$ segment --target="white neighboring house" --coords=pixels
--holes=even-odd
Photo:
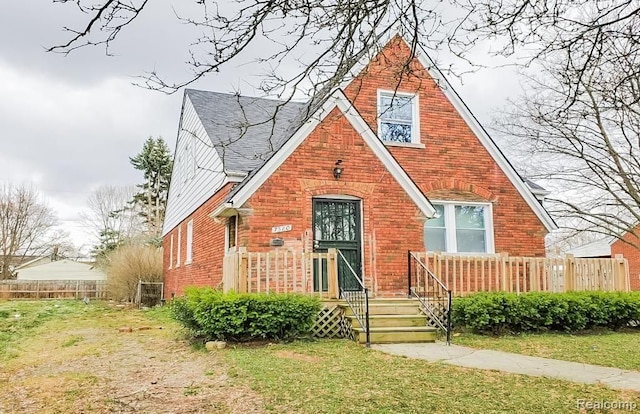
[[[53,261],[48,257],[35,259],[20,266],[15,269],[17,273],[17,280],[49,280],[53,281],[58,280],[106,280],[106,274],[96,268],[91,264],[65,259]]]
[[[567,254],[571,254],[578,258],[605,258],[612,257],[612,244],[618,240],[612,237],[606,237],[580,246],[579,246],[567,251]]]

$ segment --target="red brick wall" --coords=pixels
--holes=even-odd
[[[312,197],[321,195],[336,194],[355,196],[361,199],[363,212],[363,228],[364,268],[367,284],[378,292],[389,294],[403,294],[406,290],[406,250],[423,250],[422,227],[419,210],[339,110],[335,109],[256,192],[246,204],[253,209],[252,215],[246,217],[247,229],[242,232],[241,239],[251,251],[270,250],[269,242],[272,237],[276,236],[285,238],[285,248],[299,249],[310,244],[312,233]],[[334,163],[339,159],[343,160],[344,173],[338,181],[332,175]],[[293,231],[275,235],[271,233],[271,227],[291,223]]]
[[[375,132],[377,128],[377,89],[392,90],[418,94],[420,139],[423,148],[389,146],[390,151],[430,200],[487,201],[493,204],[495,252],[506,252],[512,255],[545,256],[544,238],[547,233],[545,227],[451,104],[427,72],[416,59],[404,70],[409,54],[408,46],[397,36],[344,91]]]
[[[622,238],[627,242],[620,240],[615,241],[611,246],[611,254],[614,258],[617,254],[621,254],[628,260],[629,266],[629,271],[631,286],[631,290],[640,290],[640,249],[634,246],[640,246],[640,240],[636,235],[640,229],[639,225],[634,232],[629,232]]]
[[[224,199],[231,188],[231,184],[227,184],[193,213],[184,220],[163,238],[164,290],[165,297],[170,299],[172,294],[181,295],[185,286],[215,286],[222,281],[222,260],[224,255],[225,239],[225,230],[226,224],[223,219],[221,223],[216,223],[209,215]],[[193,219],[193,242],[192,263],[186,263],[187,223]],[[180,266],[176,266],[178,254],[178,228],[181,228]],[[170,266],[171,235],[174,239],[173,250],[173,262]]]

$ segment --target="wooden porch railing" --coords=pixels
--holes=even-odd
[[[247,252],[245,248],[240,248],[238,252],[226,255],[223,261],[223,291],[234,291],[243,293],[266,292],[281,293],[285,292],[309,294],[316,294],[323,297],[338,298],[337,267],[337,249],[330,249],[325,253],[310,253],[285,251],[255,252]],[[314,284],[314,274],[317,278]]]
[[[475,256],[428,253],[413,253],[438,278],[451,290],[454,296],[458,296],[481,291],[494,291],[519,292],[542,291],[557,292],[595,290],[610,291],[630,291],[628,260],[619,255],[614,258],[593,259],[578,258],[568,255],[564,258],[511,257],[505,254]]]

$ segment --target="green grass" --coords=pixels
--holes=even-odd
[[[631,370],[640,370],[640,359],[638,355],[640,340],[640,330],[632,330],[617,332],[602,330],[582,334],[552,333],[509,335],[496,337],[464,333],[452,339],[454,344],[467,346],[475,348],[497,350],[534,356],[564,360]]]
[[[69,347],[75,345],[79,343],[83,340],[83,337],[78,335],[70,335],[68,339],[63,342],[62,342],[61,346],[64,348],[65,347]]]
[[[164,306],[160,307],[154,307],[149,309],[143,310],[143,314],[149,319],[153,321],[158,323],[169,324],[176,324],[175,320],[171,316],[171,314],[168,306]]]
[[[119,309],[111,304],[92,302],[88,307],[78,301],[46,302],[0,302],[0,365],[5,364],[0,372],[0,405],[16,400],[16,392],[26,392],[38,407],[52,407],[50,412],[77,412],[81,407],[87,412],[106,412],[110,387],[138,378],[129,376],[149,362],[147,358],[132,360],[130,350],[122,347],[144,342],[156,360],[175,361],[199,358],[205,379],[220,375],[222,389],[211,403],[224,406],[234,391],[250,394],[263,403],[266,413],[500,413],[551,413],[576,412],[576,400],[640,402],[640,393],[614,391],[601,386],[584,385],[554,380],[463,368],[392,356],[366,349],[346,340],[313,341],[261,346],[253,344],[211,352],[190,352],[188,343],[180,339],[180,327],[169,319],[167,309],[154,309],[142,312],[136,309]],[[185,407],[198,402],[210,389],[205,381],[190,381],[171,395]],[[92,361],[96,358],[126,359],[135,366],[110,367],[108,371],[94,372]],[[42,374],[51,365],[76,367],[52,376]],[[123,326],[139,327],[148,326],[153,330],[119,333],[118,328]],[[162,412],[161,406],[154,406],[147,412]],[[96,395],[105,395],[105,400],[89,398]],[[84,357],[87,365],[77,365]],[[454,340],[470,339],[465,335]]]
[[[245,381],[262,395],[268,412],[325,413],[460,413],[522,412],[543,413],[574,412],[577,399],[640,401],[640,393],[621,393],[601,387],[570,383],[556,380],[469,369],[392,356],[369,350],[345,340],[324,340],[262,347],[240,347],[223,352],[231,366],[235,367],[230,376],[237,375],[236,381]]]
[[[82,301],[55,301],[47,302],[25,301],[9,301],[7,302],[0,302],[0,359],[7,358],[11,358],[15,354],[11,351],[21,340],[28,337],[33,334],[37,328],[49,321],[56,319],[61,319],[70,318],[87,311],[87,307]],[[73,343],[69,343],[67,346],[73,345]]]

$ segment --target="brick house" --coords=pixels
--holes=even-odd
[[[224,255],[241,247],[258,253],[276,249],[308,252],[339,248],[358,274],[377,296],[391,296],[406,292],[407,251],[434,251],[481,254],[506,253],[510,255],[541,257],[545,254],[545,235],[556,226],[541,204],[542,189],[522,179],[426,54],[421,51],[408,68],[403,64],[410,53],[407,43],[397,34],[373,59],[360,65],[353,79],[309,103],[284,102],[188,89],[184,94],[172,179],[163,231],[165,296],[179,295],[187,285],[220,285]]]

